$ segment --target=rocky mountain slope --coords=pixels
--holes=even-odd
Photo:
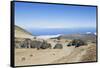
[[[34,37],[31,33],[20,27],[15,25],[15,38],[33,38]]]

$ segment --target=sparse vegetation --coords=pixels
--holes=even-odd
[[[24,61],[27,59],[24,57],[22,57],[21,60]]]
[[[96,46],[94,44],[93,46],[89,46],[86,50],[87,50],[86,54],[82,56],[82,60],[80,61],[85,62],[92,61],[96,61]]]
[[[43,42],[40,48],[43,49],[47,49],[47,48],[51,49],[51,44],[49,43],[46,42],[48,41],[43,41]]]
[[[80,39],[75,39],[70,42],[69,43],[67,46],[73,46],[78,47],[83,45],[87,45],[86,42]]]
[[[92,43],[96,43],[96,41],[92,41]]]
[[[52,54],[55,55],[55,53]]]
[[[31,53],[30,57],[34,56],[32,55]]]

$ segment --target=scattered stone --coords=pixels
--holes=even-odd
[[[63,47],[63,45],[61,44],[56,44],[53,49],[62,49]]]

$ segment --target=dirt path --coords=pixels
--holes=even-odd
[[[79,62],[81,61],[81,57],[86,53],[86,50],[83,49],[86,47],[81,47],[77,48],[74,48],[72,52],[71,50],[71,53],[68,55],[64,56],[61,58],[52,62],[53,63],[66,63]]]
[[[62,49],[46,49],[44,50],[40,49],[42,50],[30,49],[16,49],[15,52],[15,62],[16,66],[18,66],[22,65],[20,66],[25,65],[35,65],[46,64],[50,64],[63,63],[67,63],[78,62],[82,62],[83,57],[84,59],[83,55],[88,55],[90,53],[89,50],[87,54],[88,47],[90,49],[89,47],[91,46],[81,46],[76,48],[73,46],[70,47],[65,47]],[[95,51],[91,48],[93,52]],[[91,57],[92,52],[90,55]],[[24,57],[24,61],[23,59]],[[95,56],[94,57],[95,59]]]
[[[52,62],[52,64],[57,63],[67,63],[80,62],[92,61],[96,61],[96,46],[94,45],[89,45],[87,46],[83,46],[76,48],[73,49],[73,51],[70,51],[72,52],[68,55],[64,56],[61,58]]]
[[[42,64],[49,64],[53,62],[55,60],[57,60],[63,57],[64,56],[68,55],[73,51],[74,47],[70,47],[72,48],[57,49],[49,49],[43,50],[29,49],[16,49],[15,58],[15,64],[18,65],[32,65],[35,64],[33,65]],[[25,58],[25,60],[21,60],[24,58]]]

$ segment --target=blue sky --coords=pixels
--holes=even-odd
[[[16,2],[15,3],[15,25],[17,25],[24,28],[29,30],[41,28],[69,28],[73,29],[78,28],[96,28],[96,7],[80,6],[63,5],[47,4],[32,3]]]

